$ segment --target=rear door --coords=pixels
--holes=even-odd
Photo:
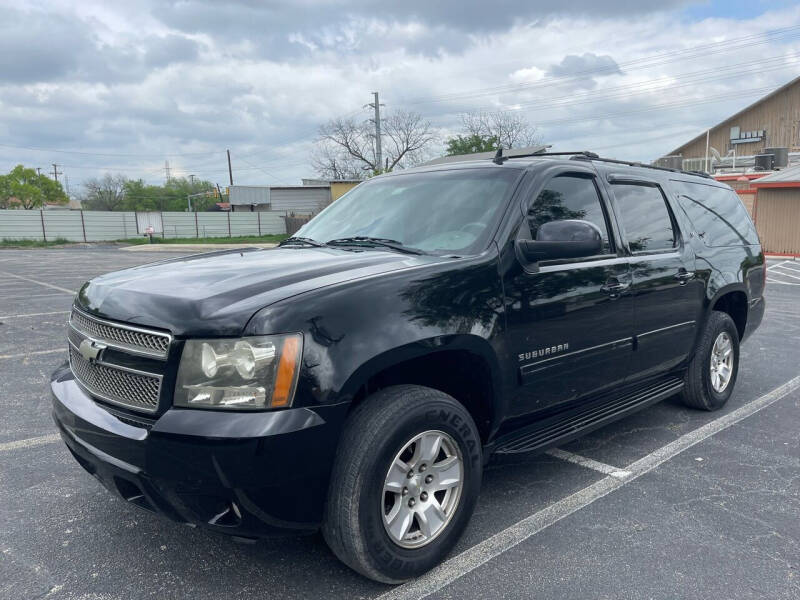
[[[703,283],[695,275],[695,256],[688,241],[682,235],[671,205],[660,182],[637,176],[610,174],[608,178],[618,221],[630,255],[635,321],[635,350],[632,356],[630,380],[648,377],[670,370],[686,359],[693,346],[703,303]]]

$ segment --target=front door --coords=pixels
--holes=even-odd
[[[703,304],[704,284],[695,277],[695,258],[689,243],[684,243],[678,223],[662,189],[656,182],[612,180],[610,187],[614,198],[615,207],[631,256],[635,310],[635,334],[636,346],[631,367],[631,379],[643,378],[667,371],[677,366],[685,359],[692,349]]]
[[[520,416],[592,395],[622,382],[627,375],[632,346],[633,307],[630,287],[632,282],[627,257],[618,252],[619,240],[612,225],[594,170],[577,166],[568,170],[556,171],[532,192],[525,204],[525,217],[517,238],[535,239],[538,227],[549,220],[580,219],[596,225],[603,235],[603,250],[599,256],[525,264],[522,258],[504,274],[504,288],[507,300],[508,339],[517,362],[519,385],[513,408],[514,416]]]

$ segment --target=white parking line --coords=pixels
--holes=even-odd
[[[38,351],[33,351],[25,353],[12,354],[0,355],[0,359],[11,359],[31,356],[36,355],[41,355],[54,353],[61,352],[66,353],[66,348],[55,349]]]
[[[624,478],[630,476],[630,472],[589,458],[556,448],[547,451],[546,454],[559,459],[575,464],[618,478]]]
[[[44,282],[32,279],[11,273],[10,272],[0,271],[0,274],[25,281],[61,291],[69,294],[74,295],[76,292],[72,290]]]
[[[399,586],[379,596],[378,600],[400,600],[425,598],[552,525],[621,487],[650,472],[667,461],[695,445],[771,405],[800,387],[800,375],[759,398],[684,435],[626,467],[631,475],[622,479],[610,475],[587,487],[533,514],[443,563],[418,579]]]
[[[70,311],[55,311],[51,312],[29,313],[24,314],[8,315],[0,315],[0,320],[6,319],[17,318],[22,318],[42,316],[46,316],[64,314],[69,314]]]
[[[769,278],[767,278],[767,282],[786,285],[800,285],[800,283],[789,282],[781,281],[775,279]]]
[[[780,264],[781,268],[789,270],[800,273],[800,263],[798,263],[793,261],[791,262],[785,262]]]
[[[786,273],[783,271],[777,271],[777,270],[772,272],[773,275],[778,275],[791,278],[800,280],[800,275],[796,274],[790,274]],[[785,270],[789,270],[795,273],[797,273],[797,272],[782,266],[780,267]]]
[[[21,448],[26,448],[38,446],[59,441],[61,438],[59,434],[51,434],[10,442],[0,443],[0,452],[15,450]]]

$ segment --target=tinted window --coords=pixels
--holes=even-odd
[[[408,246],[432,252],[463,252],[478,251],[485,248],[519,174],[517,170],[491,168],[412,173],[379,178],[362,183],[334,202],[299,230],[297,235],[324,242],[343,237],[366,236],[397,240]]]
[[[611,252],[607,223],[602,205],[594,182],[591,177],[568,176],[558,176],[550,181],[529,208],[528,217],[532,238],[536,239],[537,229],[544,223],[556,220],[578,219],[587,221],[595,225],[600,229],[603,239],[603,253]]]
[[[612,186],[617,203],[619,214],[631,251],[635,252],[650,251],[660,251],[673,248],[675,244],[675,234],[667,205],[660,188],[647,185],[617,184]]]
[[[697,233],[707,246],[726,246],[758,243],[758,238],[751,220],[737,194],[730,189],[678,181],[671,182],[679,195],[679,202],[691,220]]]

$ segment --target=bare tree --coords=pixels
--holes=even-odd
[[[377,164],[374,126],[368,121],[359,122],[352,118],[340,118],[331,120],[320,128],[318,141],[312,156],[312,161],[317,171],[322,175],[333,178],[362,179],[369,173],[377,173],[413,165],[421,160],[427,147],[436,139],[429,122],[424,120],[420,114],[403,111],[397,111],[382,120],[382,146],[386,162],[383,166]]]
[[[468,136],[477,136],[484,139],[496,139],[501,147],[506,149],[526,147],[541,144],[541,138],[537,133],[537,129],[527,121],[521,113],[507,112],[475,112],[462,115],[462,125]]]
[[[121,209],[125,201],[125,188],[126,178],[122,175],[115,175],[107,174],[101,178],[88,180],[83,184],[86,191],[81,205],[91,210],[103,210],[112,211]]]

